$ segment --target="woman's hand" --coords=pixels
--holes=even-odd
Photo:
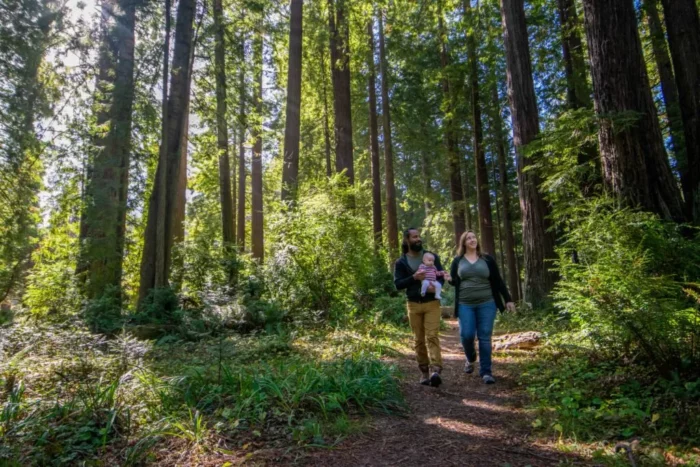
[[[514,303],[513,302],[509,302],[507,303],[506,304],[506,309],[511,312],[515,312],[516,311],[516,307]]]

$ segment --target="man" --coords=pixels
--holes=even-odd
[[[430,252],[424,250],[420,233],[416,228],[410,228],[404,231],[402,247],[403,255],[395,262],[394,277],[394,283],[397,290],[406,290],[408,318],[415,338],[415,346],[416,358],[422,375],[420,384],[438,387],[441,383],[442,359],[439,338],[440,314],[440,301],[435,298],[435,288],[430,286],[424,296],[421,295],[421,285],[426,273],[418,270],[423,260],[423,255]],[[432,253],[435,258],[435,266],[438,271],[444,271],[439,258],[436,254]],[[438,281],[442,284],[450,278],[448,273],[444,272],[444,276],[438,277]]]

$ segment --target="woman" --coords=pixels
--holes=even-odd
[[[451,283],[455,288],[455,316],[459,319],[460,335],[467,360],[464,371],[469,374],[473,373],[476,356],[474,340],[478,336],[480,362],[480,375],[486,385],[495,383],[491,370],[491,338],[496,315],[496,309],[513,311],[515,307],[507,288],[500,275],[496,262],[493,257],[481,253],[477,237],[473,231],[467,231],[461,236],[458,251],[458,256],[454,258],[450,269]]]

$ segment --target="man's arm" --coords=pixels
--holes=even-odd
[[[412,273],[405,266],[401,260],[399,260],[395,263],[394,276],[394,283],[397,290],[407,289],[415,280]]]

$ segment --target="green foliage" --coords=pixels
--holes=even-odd
[[[674,371],[700,376],[700,352],[698,348],[700,308],[685,294],[684,289],[696,290],[700,274],[700,243],[695,239],[687,238],[679,226],[661,221],[657,217],[647,213],[615,208],[607,200],[595,200],[581,206],[575,224],[559,247],[558,267],[562,278],[555,288],[554,297],[558,308],[569,315],[582,331],[582,337],[592,345],[602,357],[631,359],[641,355],[662,375],[668,377]]]
[[[393,286],[383,255],[376,254],[372,246],[370,229],[363,218],[345,204],[348,194],[339,182],[341,178],[334,178],[330,184],[312,189],[302,194],[296,209],[271,216],[267,223],[272,239],[269,257],[262,270],[266,290],[271,300],[278,303],[292,315],[317,312],[331,319],[343,322],[349,318],[354,311],[368,311],[376,297],[393,292]]]
[[[165,287],[152,289],[144,300],[140,308],[137,313],[133,315],[132,319],[135,323],[142,324],[162,324],[177,325],[182,323],[183,317],[183,312],[180,306],[178,297],[171,287]]]
[[[694,443],[700,438],[700,419],[695,415],[700,408],[698,404],[698,391],[700,380],[688,381],[657,379],[651,368],[637,365],[623,366],[616,362],[601,360],[595,354],[567,343],[573,341],[571,333],[564,332],[558,335],[527,364],[521,378],[539,412],[532,426],[558,436],[564,436],[585,442],[642,437],[648,441],[668,444],[673,441]]]
[[[122,324],[121,319],[121,289],[110,284],[105,290],[102,296],[96,299],[89,300],[86,305],[84,311],[84,315],[87,325],[95,332],[110,334],[120,328]]]
[[[379,360],[384,349],[377,344],[396,338],[387,327],[373,326],[370,334],[361,329],[334,333],[323,332],[294,337],[290,335],[227,335],[195,342],[176,341],[151,347],[124,335],[108,340],[80,328],[49,326],[42,329],[13,325],[3,336],[0,348],[0,463],[14,465],[56,465],[99,462],[107,458],[130,465],[142,463],[175,438],[207,450],[222,438],[245,440],[284,433],[300,444],[331,445],[355,430],[366,414],[377,412],[401,412],[404,407],[397,379],[398,369]]]

